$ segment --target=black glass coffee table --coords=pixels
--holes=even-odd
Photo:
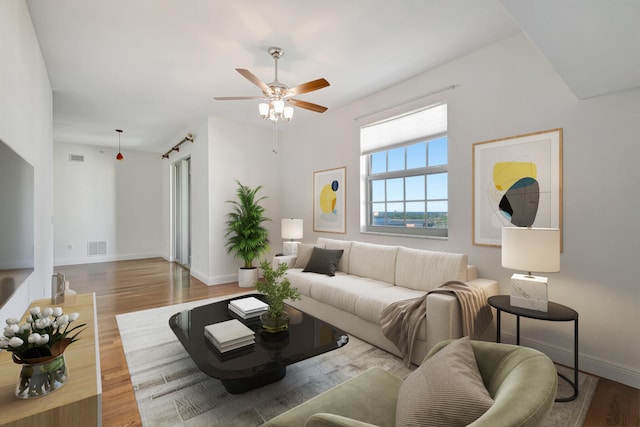
[[[264,297],[260,294],[244,295],[218,302],[197,307],[174,314],[169,320],[170,327],[200,370],[212,377],[220,379],[229,393],[239,394],[264,385],[278,381],[286,375],[286,366],[338,348],[348,343],[347,333],[321,320],[288,306],[284,308],[289,312],[291,321],[288,331],[275,334],[263,331],[258,318],[243,320],[228,309],[228,304],[231,300],[253,296],[264,301]],[[255,344],[221,354],[204,335],[204,327],[211,324],[232,319],[240,320],[255,332]]]

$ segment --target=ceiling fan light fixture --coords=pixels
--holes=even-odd
[[[284,108],[284,101],[283,101],[280,99],[276,99],[272,101],[273,108],[277,116],[281,116],[283,114]]]
[[[259,113],[262,118],[265,119],[269,118],[270,105],[267,103],[261,103],[258,105],[259,109]]]
[[[274,81],[268,84],[265,83],[247,69],[236,68],[236,71],[256,86],[262,91],[262,96],[215,97],[214,99],[223,101],[232,100],[237,100],[260,99],[264,101],[258,104],[259,114],[263,119],[275,122],[281,120],[287,122],[291,121],[293,116],[294,106],[319,113],[325,112],[328,108],[319,105],[293,98],[295,96],[318,90],[330,86],[329,82],[322,78],[304,83],[290,88],[286,85],[278,81],[278,59],[283,55],[284,50],[278,47],[271,47],[268,51],[274,60],[275,70],[275,77]]]
[[[294,108],[291,106],[285,106],[284,109],[283,114],[283,118],[285,121],[289,121],[292,119],[294,112]]]

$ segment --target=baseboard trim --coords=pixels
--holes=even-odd
[[[588,373],[627,385],[636,388],[640,388],[640,373],[630,368],[616,365],[608,361],[580,352],[578,360],[579,370]],[[574,356],[573,352],[535,340],[528,339],[521,337],[521,345],[539,350],[548,356],[555,362],[567,366],[572,367],[574,362]],[[502,332],[502,342],[513,344],[516,342],[516,336],[510,333]]]
[[[212,276],[208,276],[192,268],[191,271],[191,275],[203,283],[208,286],[212,286],[234,282],[237,282],[238,278],[237,274]]]
[[[120,261],[155,258],[161,258],[166,259],[165,255],[158,253],[148,253],[146,254],[113,255],[100,256],[82,257],[76,258],[54,259],[53,265],[56,267],[70,265],[88,264],[105,262]]]
[[[209,277],[206,283],[208,286],[224,284],[238,281],[238,275],[236,274],[231,274],[229,275],[221,275]]]

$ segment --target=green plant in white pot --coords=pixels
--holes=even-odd
[[[279,332],[287,329],[289,324],[289,315],[284,309],[286,299],[297,300],[301,299],[301,295],[297,288],[293,287],[286,276],[287,264],[280,263],[277,270],[273,269],[268,261],[264,260],[260,265],[263,272],[263,279],[257,282],[255,286],[257,290],[265,295],[269,307],[268,311],[261,315],[261,322],[264,329],[268,332]]]
[[[253,287],[258,277],[258,271],[252,262],[269,250],[268,230],[262,224],[270,219],[264,216],[265,208],[259,203],[267,197],[258,197],[257,194],[263,186],[253,188],[244,185],[237,181],[236,200],[227,201],[233,205],[233,210],[226,215],[226,251],[235,257],[243,260],[244,265],[239,271],[239,286],[246,287]]]

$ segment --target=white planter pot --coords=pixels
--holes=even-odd
[[[258,279],[258,270],[257,266],[252,268],[240,268],[238,272],[238,282],[240,287],[254,287]]]

